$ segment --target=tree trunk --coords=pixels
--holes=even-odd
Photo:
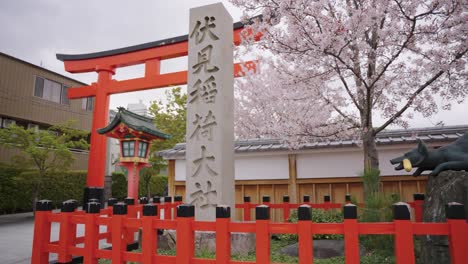
[[[375,170],[379,170],[379,163],[378,152],[376,147],[375,138],[376,137],[372,128],[371,129],[365,130],[362,135],[363,150],[364,158],[364,175],[371,176]],[[366,200],[369,194],[374,192],[378,192],[380,184],[380,177],[375,178],[377,179],[371,180],[366,180],[367,183],[364,189],[364,199]]]

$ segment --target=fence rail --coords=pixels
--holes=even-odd
[[[147,263],[270,263],[270,234],[298,234],[299,263],[313,263],[313,234],[340,234],[344,236],[346,263],[360,263],[358,235],[393,235],[395,239],[395,255],[397,263],[415,263],[413,235],[448,235],[451,260],[454,264],[466,263],[466,252],[468,252],[468,224],[465,219],[463,204],[453,203],[447,205],[447,223],[424,223],[411,221],[409,206],[405,203],[398,203],[393,206],[394,222],[362,223],[357,222],[357,206],[350,203],[342,206],[344,218],[343,223],[315,223],[311,222],[313,206],[306,204],[298,205],[298,223],[275,223],[270,221],[270,212],[273,207],[284,209],[284,207],[270,204],[255,205],[255,221],[245,222],[231,222],[231,207],[216,207],[216,222],[194,221],[195,208],[191,205],[181,204],[181,198],[175,198],[173,203],[168,197],[165,204],[149,204],[147,199],[140,199],[140,204],[135,205],[134,199],[127,198],[124,203],[109,198],[109,207],[102,209],[98,202],[92,201],[87,204],[84,211],[78,210],[76,201],[70,200],[63,203],[61,212],[52,212],[52,203],[46,199],[38,202],[35,220],[32,263],[48,263],[49,253],[58,253],[58,263],[66,263],[71,261],[73,256],[82,256],[85,263],[97,263],[98,259],[108,259],[115,263],[124,263],[128,261]],[[230,235],[235,232],[256,234],[256,262],[231,260],[231,242]],[[216,259],[203,259],[194,257],[194,234],[198,231],[210,231],[216,233]],[[157,229],[176,230],[176,256],[166,256],[157,254]],[[133,242],[134,232],[142,230],[142,239],[141,252],[127,252],[127,244]],[[51,225],[54,221],[60,224],[59,241],[50,241]],[[79,223],[85,225],[85,236],[76,237],[76,228]],[[105,239],[112,244],[112,249],[99,248],[100,239]],[[107,226],[106,232],[100,233],[99,226]],[[159,212],[164,212],[164,219],[161,219]],[[177,210],[173,219],[171,210]]]

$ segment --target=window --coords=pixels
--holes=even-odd
[[[69,104],[68,95],[68,89],[69,87],[57,82],[40,77],[36,76],[34,91],[34,96],[39,97],[43,99],[63,104]]]
[[[138,156],[142,158],[146,158],[146,154],[148,145],[148,143],[144,142],[139,142],[139,147]]]
[[[15,125],[16,123],[16,121],[14,120],[3,118],[1,123],[1,127],[6,128],[10,127],[11,125]]]
[[[134,153],[135,141],[123,141],[122,144],[122,156],[125,157],[133,157],[134,155]]]
[[[38,132],[39,130],[39,125],[31,123],[28,123],[27,129],[28,127],[28,129],[32,129],[35,131],[33,132]]]
[[[94,107],[94,97],[86,97],[88,98],[83,98],[82,101],[82,109],[85,110],[93,111]]]

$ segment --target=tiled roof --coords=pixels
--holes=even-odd
[[[424,128],[389,130],[382,131],[377,136],[376,141],[377,145],[388,145],[395,144],[414,143],[419,139],[420,139],[426,142],[448,142],[453,141],[460,137],[464,134],[468,132],[468,125],[461,125],[459,126],[447,126],[439,128]],[[289,150],[288,146],[280,141],[279,139],[254,139],[250,140],[235,141],[235,153],[258,152],[263,152],[282,151]],[[358,140],[330,140],[313,142],[302,145],[298,150],[345,147],[356,146],[358,145]],[[179,143],[174,148],[161,151],[157,154],[167,159],[179,157],[185,155],[185,143]]]

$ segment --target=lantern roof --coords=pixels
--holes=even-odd
[[[115,130],[120,124],[124,124],[128,128],[137,132],[141,132],[148,135],[148,136],[163,139],[169,139],[173,136],[164,133],[158,130],[155,126],[152,118],[136,114],[136,113],[129,111],[122,107],[118,107],[118,112],[114,119],[110,122],[108,126],[99,129],[96,131],[100,134],[110,134],[107,136],[116,137],[111,135],[111,132]]]

